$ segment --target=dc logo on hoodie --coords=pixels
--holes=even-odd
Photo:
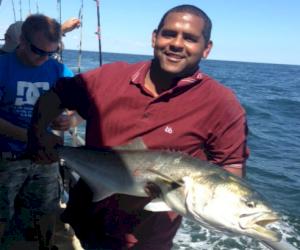
[[[23,81],[18,81],[17,86],[17,96],[15,101],[15,105],[17,106],[21,106],[26,104],[29,105],[34,105],[41,94],[48,90],[49,90],[49,83],[47,82],[33,82],[35,83]]]

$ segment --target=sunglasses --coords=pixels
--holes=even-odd
[[[49,51],[51,52],[45,51],[37,47],[31,43],[30,42],[30,47],[31,51],[37,55],[42,56],[40,57],[46,56],[50,57],[57,53],[58,51],[58,49],[57,49],[54,51]]]

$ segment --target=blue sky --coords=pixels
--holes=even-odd
[[[300,0],[289,0],[283,1],[275,0],[187,0],[100,0],[102,51],[111,52],[152,55],[151,40],[151,33],[158,23],[162,15],[173,6],[186,3],[196,5],[205,11],[210,17],[213,23],[212,39],[214,46],[209,58],[223,60],[292,64],[300,65]],[[98,50],[98,44],[95,32],[97,27],[96,4],[95,0],[83,0],[83,36],[82,45],[84,50]],[[41,13],[58,18],[57,1],[53,0],[22,0],[22,13],[23,19],[29,14],[29,2],[31,6],[31,12],[36,12],[36,2]],[[7,26],[15,20],[11,0],[3,0],[0,9],[0,35],[2,38]],[[81,0],[62,0],[62,19],[65,20],[70,17],[77,16],[81,5]],[[64,39],[65,47],[69,49],[79,49],[80,29],[67,34]],[[14,0],[17,20],[20,20],[20,9],[19,0]]]

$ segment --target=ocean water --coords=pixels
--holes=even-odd
[[[300,66],[222,61],[210,60],[203,60],[200,65],[201,69],[225,85],[233,89],[246,110],[249,128],[249,145],[251,154],[247,164],[247,180],[272,203],[273,207],[282,215],[282,221],[271,226],[282,233],[283,237],[300,250]],[[257,241],[245,236],[234,236],[208,230],[190,221],[184,220],[182,225],[174,241],[174,249],[194,249],[231,250],[236,249],[259,250],[267,248]],[[103,53],[103,63],[118,61],[126,61],[131,63],[149,59],[149,56],[144,56],[124,54]],[[97,52],[83,52],[81,56],[80,67],[81,72],[97,67],[99,55]],[[64,61],[74,72],[78,72],[78,61],[79,55],[78,51],[65,50],[63,55]],[[83,133],[82,126],[79,133]]]

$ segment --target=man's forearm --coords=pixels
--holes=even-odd
[[[245,177],[246,173],[245,166],[244,164],[228,164],[230,165],[226,165],[222,167],[229,172],[238,176],[242,178]]]
[[[1,118],[0,119],[0,134],[12,139],[16,140],[27,143],[27,130],[21,127],[15,125]]]
[[[51,90],[39,98],[34,108],[32,117],[31,124],[28,130],[28,136],[27,151],[33,161],[40,164],[48,164],[58,160],[59,159],[57,153],[54,148],[55,146],[63,144],[62,138],[51,133],[47,133],[47,129],[51,121],[61,113],[65,109],[60,105],[62,104],[58,95],[53,91]]]
[[[52,120],[62,113],[64,109],[61,106],[61,102],[58,96],[54,91],[51,90],[49,91],[39,98],[34,108],[31,121],[31,129],[35,130],[35,133],[43,133],[47,128]]]

